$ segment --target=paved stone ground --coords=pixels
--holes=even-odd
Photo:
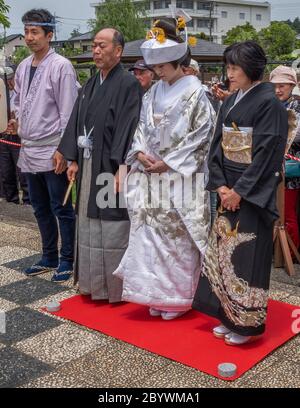
[[[50,282],[51,272],[34,278],[28,278],[22,274],[23,268],[30,265],[39,258],[40,246],[38,233],[31,208],[5,204],[2,200],[0,204],[0,310],[7,312],[7,334],[0,334],[0,387],[40,388],[47,387],[53,388],[126,387],[212,387],[220,388],[231,387],[253,387],[257,388],[280,387],[300,388],[300,336],[296,337],[274,352],[235,382],[225,382],[198,371],[117,340],[103,334],[43,313],[39,310],[51,299],[62,300],[76,294],[71,282],[60,286]],[[288,277],[283,270],[274,270],[272,274],[271,298],[300,306],[300,266],[297,266],[297,273],[295,278]]]

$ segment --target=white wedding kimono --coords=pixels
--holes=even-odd
[[[206,171],[206,159],[214,125],[215,114],[206,96],[200,81],[195,76],[185,76],[171,85],[162,81],[157,82],[144,97],[140,120],[126,161],[132,168],[126,179],[128,206],[131,223],[129,245],[121,262],[114,274],[123,280],[123,289],[122,300],[147,305],[154,308],[167,311],[182,311],[190,309],[199,278],[203,256],[206,248],[210,225],[209,194],[204,188],[203,176]],[[163,160],[171,169],[160,175],[166,183],[159,199],[158,173],[154,176],[145,172],[143,167],[136,157],[138,152],[142,152],[158,160]],[[184,189],[189,190],[185,202],[181,204],[183,188],[180,183],[170,191],[166,188],[174,176],[183,181]],[[162,207],[162,200],[168,200],[171,205]],[[197,197],[191,197],[191,193],[195,194],[197,189]],[[151,206],[147,203],[150,195]],[[139,183],[134,183],[137,178]]]

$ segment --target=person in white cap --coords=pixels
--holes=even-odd
[[[198,76],[200,72],[198,62],[196,60],[192,59],[191,58],[189,65],[187,67],[183,67],[183,72],[184,70],[185,75],[193,75]]]
[[[270,82],[275,85],[275,91],[277,96],[284,106],[295,113],[297,121],[297,129],[295,138],[289,150],[289,152],[292,156],[300,158],[300,97],[292,94],[294,89],[297,84],[297,74],[293,68],[280,65],[270,73]],[[288,166],[290,162],[286,162],[285,195],[285,224],[288,232],[294,243],[298,249],[300,245],[300,241],[298,219],[298,206],[300,187],[300,175],[290,171]],[[293,252],[292,256],[295,260]]]
[[[131,223],[129,246],[118,268],[114,274],[124,280],[122,300],[147,305],[151,316],[161,316],[165,321],[179,317],[190,309],[201,269],[201,265],[208,237],[210,219],[208,193],[200,181],[204,176],[207,153],[214,126],[215,114],[206,96],[200,81],[194,76],[185,76],[181,64],[189,54],[187,42],[178,35],[178,31],[184,27],[183,19],[179,19],[167,18],[156,21],[141,49],[146,64],[152,66],[155,72],[160,79],[144,97],[140,120],[126,162],[132,166],[127,179],[128,194],[132,199],[129,204]],[[181,183],[190,195],[190,201],[182,203],[182,188],[167,189],[174,178]],[[141,179],[138,185],[133,186],[131,182],[133,175]],[[151,204],[142,198],[151,193]],[[162,195],[160,194],[159,179],[163,184]],[[197,190],[198,198],[192,196]],[[199,175],[197,185],[195,175]]]

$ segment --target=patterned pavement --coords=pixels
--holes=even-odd
[[[222,381],[198,371],[99,333],[42,312],[41,308],[54,299],[60,301],[74,295],[76,291],[71,282],[64,284],[57,284],[50,282],[52,272],[29,278],[22,273],[25,267],[29,266],[39,258],[39,235],[29,208],[23,218],[21,212],[19,220],[11,216],[12,208],[0,202],[0,310],[6,313],[6,334],[0,333],[0,388],[39,388],[48,387],[52,388],[127,387],[207,387],[293,387],[300,388],[300,335],[277,350],[238,380],[232,383]],[[300,267],[297,267],[297,276],[291,279],[281,270],[274,271],[271,289],[272,298],[300,306]]]

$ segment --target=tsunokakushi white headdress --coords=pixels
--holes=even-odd
[[[171,16],[166,18],[166,20],[173,20],[175,28],[174,32],[179,37],[183,32],[184,34],[183,42],[178,42],[172,39],[168,38],[168,34],[166,34],[164,29],[160,27],[160,20],[155,21],[153,27],[147,34],[147,41],[144,42],[141,47],[141,51],[144,59],[147,65],[155,65],[179,60],[184,57],[188,49],[188,37],[186,23],[192,20],[190,17],[184,10],[179,9],[177,10],[174,6],[170,5]]]

